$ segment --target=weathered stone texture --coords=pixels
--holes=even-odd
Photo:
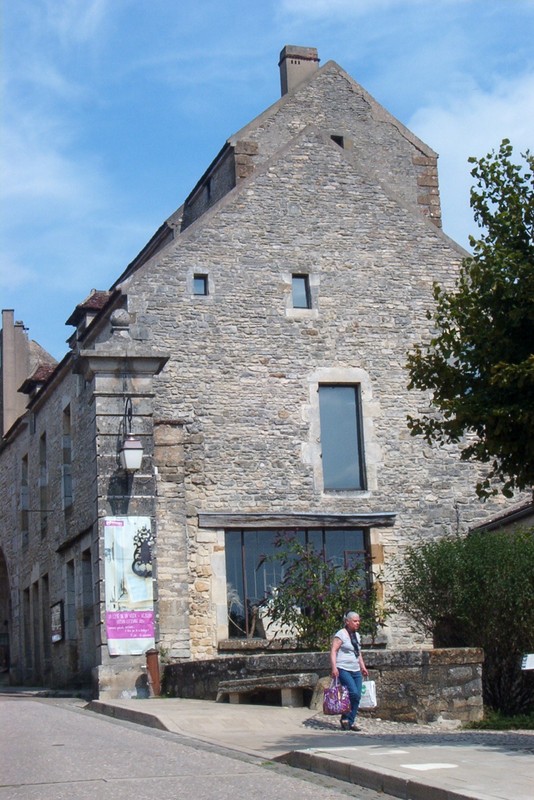
[[[478,649],[451,649],[435,651],[414,650],[410,652],[370,650],[363,652],[370,679],[376,681],[378,707],[375,713],[384,719],[413,722],[431,722],[440,719],[471,721],[481,719],[483,713],[481,671],[483,652]],[[322,709],[322,689],[329,680],[330,666],[329,653],[301,653],[227,657],[193,663],[169,664],[164,668],[163,689],[166,695],[202,699],[216,699],[221,682],[230,680],[260,684],[263,675],[273,684],[273,676],[287,676],[313,672],[321,677],[311,702],[311,708]]]
[[[313,508],[329,513],[397,511],[396,527],[375,532],[374,544],[381,547],[386,565],[419,535],[434,536],[465,529],[489,512],[473,498],[475,468],[460,462],[455,448],[432,449],[408,434],[405,417],[426,403],[421,394],[407,392],[406,351],[429,332],[425,313],[431,307],[433,280],[450,287],[463,254],[423,218],[399,204],[386,188],[348,163],[346,153],[313,130],[306,130],[290,148],[258,169],[236,196],[229,196],[182,235],[179,245],[173,246],[159,263],[147,264],[125,283],[130,309],[142,323],[150,316],[153,338],[174,354],[158,380],[157,415],[192,420],[184,426],[184,485],[190,583],[192,648],[194,657],[207,657],[217,652],[213,628],[217,612],[201,572],[214,553],[209,542],[202,541],[196,517],[200,511],[299,512]],[[316,449],[311,436],[318,373],[334,368],[339,376],[358,369],[368,376],[369,390],[364,400],[368,470],[375,476],[368,492],[325,493],[317,479]],[[316,309],[297,317],[286,314],[282,276],[287,270],[312,274],[316,283]],[[192,265],[208,274],[213,288],[209,297],[192,297],[187,291],[187,277]],[[414,641],[411,631],[395,626],[389,630],[390,641],[399,645]]]
[[[452,288],[464,251],[441,233],[436,154],[389,114],[332,61],[229,139],[188,197],[116,283],[99,317],[72,338],[73,351],[0,453],[1,543],[9,575],[13,626],[13,668],[25,681],[51,679],[57,686],[92,670],[103,691],[119,691],[122,668],[129,693],[143,657],[110,659],[106,649],[102,520],[107,515],[143,514],[152,518],[155,531],[157,639],[163,653],[174,659],[212,659],[228,635],[224,529],[201,527],[200,514],[329,515],[394,515],[394,526],[370,528],[370,545],[383,574],[384,600],[388,600],[392,564],[417,538],[464,532],[499,508],[499,500],[482,506],[473,496],[479,469],[459,461],[457,447],[432,448],[409,435],[405,418],[428,407],[429,397],[407,390],[406,351],[431,335],[426,312],[433,307],[432,283]],[[321,383],[360,385],[367,489],[356,492],[326,492],[323,488],[317,389]],[[47,439],[50,512],[44,537],[32,510],[27,537],[20,529],[21,459],[28,454],[30,498],[40,497],[39,440],[44,432]],[[118,469],[117,456],[125,398],[132,398],[136,433],[145,452],[142,471],[128,477]],[[384,671],[383,683],[401,713],[407,714],[419,675],[446,668],[433,654],[424,667],[397,656],[403,689]],[[63,644],[50,644],[47,618],[40,610],[75,595],[76,624]],[[65,510],[61,506],[62,415],[71,405],[74,506]],[[388,644],[401,649],[422,645],[423,637],[405,617],[396,617],[385,631]],[[292,274],[309,275],[311,309],[292,308]],[[455,664],[450,686],[454,703],[459,684],[471,687],[467,666]],[[208,295],[196,296],[192,285],[196,274],[208,276]]]

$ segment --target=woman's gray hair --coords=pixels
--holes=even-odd
[[[344,617],[344,621],[346,622],[352,619],[356,618],[360,619],[360,615],[357,612],[353,611],[347,611]]]

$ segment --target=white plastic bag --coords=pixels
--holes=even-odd
[[[361,709],[373,709],[377,707],[376,685],[375,681],[368,680],[370,681],[363,681],[362,685],[362,689],[359,707]]]

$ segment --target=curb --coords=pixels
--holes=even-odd
[[[323,775],[406,800],[483,800],[484,795],[477,793],[467,793],[433,786],[426,783],[403,777],[382,767],[379,771],[345,761],[335,759],[309,751],[293,751],[272,760],[297,768]]]
[[[159,717],[143,710],[132,709],[113,706],[101,701],[93,700],[87,704],[86,708],[90,711],[114,718],[143,725],[160,730],[169,732],[169,730],[159,718]]]

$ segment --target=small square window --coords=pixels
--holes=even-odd
[[[330,137],[332,141],[336,144],[341,148],[345,150],[353,150],[353,141],[347,136],[340,134],[332,134]]]
[[[292,277],[292,291],[293,307],[298,308],[311,309],[311,298],[309,282],[309,275],[300,275],[294,274]]]
[[[193,294],[197,296],[208,296],[208,275],[195,274],[193,280]]]

